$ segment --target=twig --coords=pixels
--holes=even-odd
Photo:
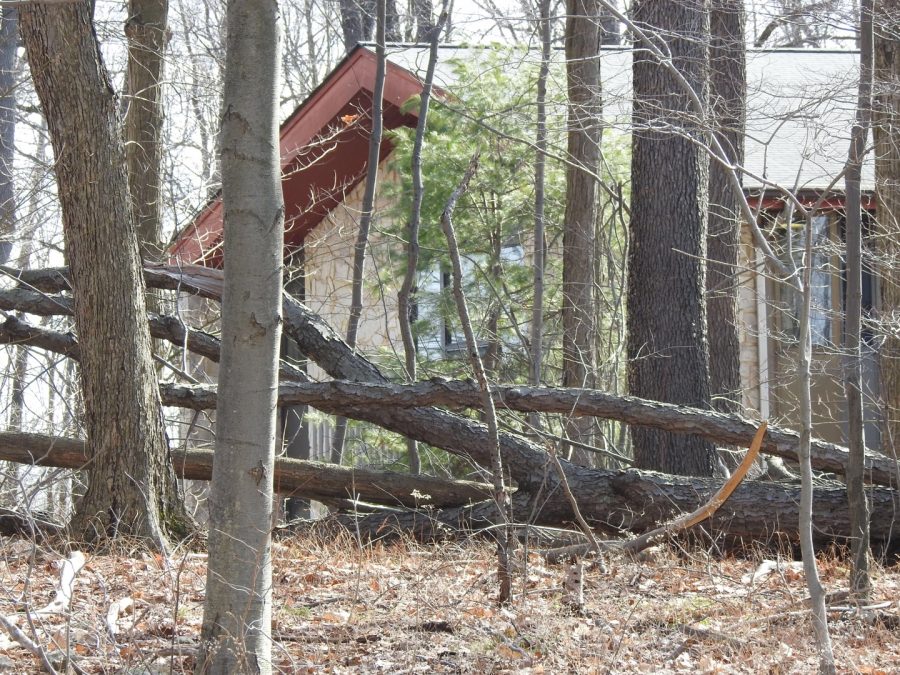
[[[595,553],[599,556],[601,552],[599,543],[595,536],[593,531],[581,513],[574,495],[571,490],[564,470],[558,459],[556,451],[554,446],[548,444],[547,448],[550,459],[554,466],[559,476],[561,485],[574,513],[577,523],[589,541],[591,547]]]
[[[0,614],[0,624],[15,641],[34,655],[40,660],[46,672],[55,674],[57,672],[50,660],[45,649],[33,641],[26,635],[8,618]]]
[[[510,500],[505,487],[497,417],[490,386],[473,329],[462,284],[462,268],[456,235],[452,221],[452,214],[459,199],[465,192],[478,167],[478,153],[472,157],[459,184],[448,200],[441,217],[441,226],[446,238],[453,271],[453,292],[461,325],[465,336],[470,362],[480,389],[488,432],[493,479],[494,498],[504,533],[498,538],[497,545],[499,588],[499,601],[501,605],[509,603],[511,599],[511,569],[509,555],[512,547],[511,516]]]

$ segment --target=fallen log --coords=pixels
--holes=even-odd
[[[286,331],[306,353],[333,377],[354,382],[366,382],[382,389],[376,393],[340,384],[307,385],[309,389],[284,390],[283,403],[308,403],[328,412],[325,397],[356,395],[355,405],[371,405],[371,396],[378,398],[378,403],[413,408],[429,405],[477,406],[481,403],[472,384],[465,382],[428,382],[411,385],[392,385],[373,364],[351,350],[328,325],[299,302],[286,295],[283,307]],[[736,416],[588,390],[537,388],[505,385],[496,387],[497,404],[520,412],[546,412],[594,416],[701,436],[720,444],[746,445],[752,437],[756,422]],[[179,289],[217,300],[221,292],[221,272],[197,266],[173,267],[155,266],[145,269],[145,277],[150,287]],[[151,317],[151,331],[154,337],[168,340],[214,360],[218,359],[218,339],[186,327],[175,317]],[[0,292],[0,308],[42,313],[70,313],[71,301],[63,296],[47,296],[42,292],[20,288]],[[57,291],[67,288],[65,268],[19,271],[3,267],[7,274],[41,291]],[[813,465],[817,470],[844,474],[848,455],[846,448],[814,439],[812,443]],[[796,432],[771,428],[762,452],[796,461],[799,437]],[[896,485],[899,475],[896,461],[883,455],[867,451],[867,479],[877,484]],[[48,338],[42,342],[35,326],[15,333],[0,326],[0,341],[26,343],[55,351],[71,348],[63,342]],[[297,381],[306,380],[303,372],[282,364],[282,378]],[[429,423],[420,408],[406,417],[415,425]],[[529,451],[519,448],[528,458],[527,466],[535,467],[533,452],[544,453],[542,448],[533,444]],[[523,472],[514,476],[520,483],[528,481]],[[196,396],[191,405],[209,405]],[[326,391],[327,385],[340,392]],[[317,399],[315,386],[321,390]]]
[[[287,496],[301,496],[309,498],[353,498],[391,506],[412,507],[436,507],[458,506],[487,499],[492,494],[490,485],[469,481],[454,481],[425,476],[347,467],[281,457],[276,459],[274,486],[278,493]],[[85,467],[90,460],[84,442],[76,439],[24,433],[0,432],[0,460],[43,466],[78,469]],[[199,450],[171,452],[176,472],[182,478],[209,480],[212,474],[214,452]]]
[[[0,343],[25,345],[61,354],[76,360],[80,360],[80,347],[74,334],[32,325],[13,315],[6,317],[0,325]],[[215,336],[187,326],[177,317],[165,315],[150,315],[148,319],[151,336],[171,343],[215,362],[219,361],[220,341]],[[279,373],[282,380],[304,382],[308,379],[304,372],[282,360]],[[29,291],[31,299],[37,301],[39,294]],[[26,303],[22,306],[24,312],[30,305]],[[42,306],[46,301],[42,296],[40,302]],[[52,306],[61,306],[55,300]],[[0,300],[4,297],[0,291]]]
[[[492,526],[495,509],[492,501],[478,501],[491,493],[490,485],[437,479],[278,458],[273,479],[279,493],[327,499],[345,499],[353,495],[365,501],[392,506],[434,506],[427,509],[403,509],[396,512],[363,517],[359,523],[361,530],[375,532],[390,525],[412,530],[423,538],[448,536],[448,528],[479,529]],[[565,475],[581,511],[593,527],[617,537],[625,531],[644,532],[707,503],[722,485],[717,480],[676,476],[637,470],[609,471],[570,466]],[[766,541],[779,534],[791,537],[798,529],[799,486],[762,481],[743,481],[703,527],[732,537]],[[0,437],[0,460],[76,469],[84,466],[89,460],[83,441],[42,435],[1,432]],[[569,502],[548,474],[547,486],[534,492],[519,491],[512,496],[518,523],[555,526],[571,523],[573,516]],[[819,542],[845,539],[849,524],[845,487],[833,481],[817,485],[814,506],[816,535]],[[896,542],[899,538],[894,523],[897,491],[876,486],[870,490],[872,539],[876,542]],[[184,477],[205,480],[211,476],[213,453],[205,451],[173,452],[176,471]],[[413,496],[414,489],[433,498],[427,501]]]
[[[651,401],[634,397],[607,394],[593,390],[562,388],[541,388],[511,385],[493,385],[492,390],[497,406],[516,411],[583,415],[615,420],[628,424],[654,427],[670,431],[695,434],[724,445],[746,445],[752,440],[757,423],[734,415]],[[407,408],[437,406],[481,408],[480,392],[473,382],[443,380],[406,384],[333,381],[320,383],[282,384],[279,389],[279,403],[283,405],[309,405],[327,411],[330,402],[357,407],[379,405]],[[161,389],[166,404],[200,410],[215,408],[215,388],[172,385]],[[813,465],[818,470],[843,475],[847,458],[846,448],[822,441],[813,441]],[[790,430],[770,428],[760,452],[796,461],[800,435]],[[899,468],[894,460],[870,451],[866,457],[866,477],[871,482],[884,485],[897,485]]]

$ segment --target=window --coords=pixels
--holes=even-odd
[[[819,215],[812,218],[811,304],[810,317],[811,341],[813,345],[825,346],[832,343],[832,312],[834,305],[832,286],[833,266],[831,261],[833,252],[831,244],[830,231],[831,221],[827,215]],[[802,271],[808,230],[805,222],[800,221],[777,229],[777,247],[784,262]],[[799,319],[803,304],[803,296],[787,283],[779,284],[782,314],[781,326],[784,333],[795,339],[799,339],[800,329]]]
[[[420,276],[419,326],[417,346],[428,358],[436,359],[450,357],[465,356],[467,347],[465,337],[459,322],[456,304],[452,294],[453,278],[449,263],[440,263]],[[479,335],[485,317],[480,315],[493,301],[494,290],[484,278],[490,258],[485,254],[462,256],[461,261],[464,288],[467,298],[474,330],[479,343],[479,348],[484,355],[490,343]],[[516,241],[500,248],[500,262],[502,266],[526,265],[524,247]],[[514,336],[508,336],[506,342],[517,342]]]

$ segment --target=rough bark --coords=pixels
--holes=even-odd
[[[862,0],[860,7],[860,72],[856,118],[851,134],[851,140],[845,177],[846,192],[845,215],[846,231],[845,284],[845,322],[844,347],[845,351],[844,386],[848,412],[848,445],[850,454],[846,479],[851,520],[851,590],[859,600],[866,600],[871,591],[868,520],[868,506],[864,486],[864,470],[865,450],[862,378],[861,328],[862,316],[862,217],[861,177],[872,110],[873,0]]]
[[[639,41],[635,44],[633,69],[634,97],[632,155],[632,200],[629,239],[627,309],[628,332],[627,343],[629,388],[632,395],[702,408],[710,406],[708,351],[704,297],[708,191],[708,159],[702,148],[707,132],[676,80]],[[672,62],[703,101],[707,101],[708,1],[686,0],[677,3],[642,0],[633,5],[634,21],[654,40],[665,40]],[[688,475],[713,475],[718,467],[714,448],[703,439],[647,429],[632,430],[635,462],[638,467]]]
[[[729,172],[719,162],[711,162],[709,170],[709,218],[707,240],[707,255],[706,306],[709,342],[710,391],[713,408],[723,412],[741,412],[737,292],[737,267],[739,250],[740,218],[738,198],[731,184]],[[710,102],[715,134],[728,154],[729,163],[739,165],[743,164],[746,105],[746,80],[743,0],[712,0],[710,20]]]
[[[320,463],[279,458],[273,475],[278,491],[338,500],[356,492],[363,500],[395,507],[409,502],[413,488],[434,496],[448,507],[438,510],[398,511],[387,516],[380,514],[359,522],[361,529],[384,534],[383,525],[396,524],[405,530],[416,523],[416,532],[425,538],[447,537],[447,526],[458,527],[460,523],[484,527],[498,522],[493,501],[464,506],[467,502],[491,490],[490,486],[460,481],[449,481],[381,472],[356,470]],[[584,516],[606,532],[645,531],[680,514],[691,511],[707,501],[722,484],[714,479],[682,477],[635,470],[613,471],[576,467],[567,470],[567,477]],[[744,481],[707,524],[708,530],[737,539],[775,542],[782,536],[795,542],[798,520],[799,487],[795,485],[760,481]],[[0,433],[0,460],[67,468],[82,468],[90,459],[83,440],[31,434]],[[814,508],[817,515],[816,544],[844,539],[850,523],[845,490],[839,482],[829,481],[817,486]],[[512,496],[517,522],[533,522],[539,525],[559,525],[573,519],[568,500],[559,490],[542,493],[541,508],[535,512],[531,494],[520,490]],[[872,489],[871,523],[873,540],[884,543],[898,542],[893,516],[897,492],[884,488]],[[173,463],[183,477],[201,480],[211,477],[214,453],[206,451],[174,451]]]
[[[5,264],[10,258],[16,228],[15,203],[15,189],[13,173],[13,164],[15,156],[15,131],[17,114],[15,88],[15,70],[18,41],[18,13],[16,7],[4,6],[0,19],[0,264]]]
[[[375,22],[375,8],[376,0],[339,0],[341,19],[341,25],[344,41],[345,50],[349,52],[360,42],[370,39]]]
[[[273,482],[276,493],[284,495],[298,495],[315,499],[358,499],[362,501],[397,507],[427,507],[442,508],[480,501],[490,498],[492,487],[487,484],[470,481],[447,480],[426,476],[412,476],[391,472],[337,466],[325,463],[289,458],[276,458]],[[0,459],[24,464],[74,469],[82,469],[91,461],[85,442],[79,439],[24,433],[0,432]],[[215,454],[211,451],[191,449],[172,451],[172,461],[179,477],[196,480],[211,480]]]
[[[161,85],[165,50],[168,36],[167,28],[168,0],[129,0],[128,15],[124,30],[128,41],[128,59],[125,88],[126,113],[124,119],[125,144],[129,189],[142,256],[145,260],[156,261],[161,253],[161,142],[163,117]]]
[[[563,364],[562,385],[570,387],[593,387],[595,366],[594,329],[595,321],[594,282],[594,246],[597,208],[597,185],[595,177],[600,158],[601,112],[599,41],[600,37],[598,0],[567,0],[565,40],[568,104],[568,127],[566,179],[566,200],[563,235],[562,310],[563,345],[562,352]],[[591,421],[574,419],[566,426],[566,434],[577,442],[590,443]],[[590,464],[592,458],[575,447],[570,454],[581,463]]]
[[[89,540],[111,535],[135,535],[163,548],[166,532],[179,535],[187,522],[168,457],[150,341],[135,226],[129,202],[124,150],[117,115],[117,102],[101,58],[92,24],[91,3],[86,1],[49,6],[36,4],[20,8],[20,28],[54,149],[67,259],[71,269],[75,320],[82,348],[81,378],[85,412],[84,425],[95,456],[88,473],[89,486],[78,504],[70,525],[77,536]]]
[[[237,672],[271,673],[272,667],[271,613],[272,609],[271,530],[274,504],[272,486],[276,434],[278,359],[281,332],[280,299],[282,288],[284,205],[281,186],[277,110],[281,44],[276,0],[228,0],[227,11],[226,67],[222,130],[222,152],[225,270],[222,303],[222,349],[219,374],[220,410],[216,418],[216,457],[210,494],[209,559],[200,652],[196,672],[228,673]]]
[[[534,237],[532,263],[533,275],[533,304],[530,331],[529,384],[540,387],[542,375],[543,349],[545,251],[546,251],[545,222],[546,154],[548,147],[548,140],[546,103],[551,54],[551,35],[550,0],[540,0],[539,5],[540,18],[539,23],[539,31],[541,43],[541,60],[537,83],[536,108],[536,128],[534,170]],[[528,421],[534,426],[539,426],[539,419],[535,416]]]
[[[413,12],[416,24],[415,37],[415,43],[428,43],[434,27],[433,13],[434,9],[432,0],[412,0]]]
[[[408,408],[426,405],[478,406],[478,396],[470,382],[426,382],[405,386],[391,383],[364,357],[352,353],[338,335],[317,316],[293,298],[285,297],[284,304],[286,330],[306,354],[312,353],[333,377],[351,382],[310,383],[298,388],[282,385],[280,396],[281,404],[307,403],[333,414],[340,414],[341,402],[328,403],[331,398],[346,399],[346,408],[355,409],[357,418],[378,422],[378,402]],[[678,433],[696,434],[723,445],[746,445],[752,437],[756,422],[733,415],[589,390],[571,389],[544,389],[505,385],[493,388],[499,405],[522,412],[574,413],[618,420],[630,425],[643,425]],[[185,327],[176,317],[156,317],[151,319],[152,334],[215,361],[219,360],[219,340],[213,336]],[[62,353],[73,348],[74,339],[70,335],[44,329],[16,320],[0,325],[0,342],[26,342],[32,346]],[[32,308],[59,310],[71,301],[60,296],[46,297],[30,290],[0,291],[0,307],[28,311]],[[813,439],[812,446],[814,467],[818,470],[840,474],[846,473],[848,451],[844,447]],[[799,439],[797,432],[770,428],[761,452],[797,462]],[[866,477],[876,484],[896,485],[896,465],[892,459],[870,451],[866,461]],[[166,399],[166,404],[205,409],[214,405],[199,388]],[[306,381],[306,374],[289,364],[281,363],[282,380]],[[154,272],[150,282],[168,285],[172,279]],[[206,281],[204,294],[214,299],[222,294]],[[34,270],[27,277],[37,280],[44,275]],[[182,288],[191,289],[192,280],[186,277]],[[353,388],[352,382],[368,383],[366,387]],[[427,426],[428,414],[416,419]],[[185,270],[173,270],[173,274],[182,275]],[[19,302],[9,301],[12,294]]]
[[[882,444],[887,453],[896,457],[900,443],[900,325],[900,217],[900,116],[900,2],[896,0],[885,0],[876,4],[874,71],[874,85],[875,103],[873,119],[875,158],[877,213],[873,243],[878,253],[878,271],[880,290],[880,315],[884,323],[883,340],[879,355],[883,405]]]
[[[683,434],[694,434],[721,445],[746,446],[752,438],[757,422],[732,415],[586,390],[520,387],[513,385],[492,385],[492,395],[498,407],[516,411],[564,414],[571,413],[619,421],[632,426],[643,426]],[[368,409],[379,405],[406,409],[430,406],[479,409],[482,405],[476,385],[465,381],[422,382],[412,385],[333,381],[324,383],[282,384],[279,389],[279,401],[283,404],[307,404],[327,412],[353,408],[355,418],[378,423],[379,414]],[[165,404],[200,410],[215,408],[215,392],[209,387],[161,385]],[[846,448],[813,439],[811,444],[813,465],[817,470],[838,474],[846,474],[849,453]],[[798,462],[799,435],[793,431],[770,427],[761,449],[763,453]],[[872,483],[896,486],[896,465],[892,459],[870,452],[865,459],[865,475]]]

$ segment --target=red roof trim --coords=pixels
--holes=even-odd
[[[363,113],[370,111],[377,63],[376,53],[359,45],[337,66],[327,78],[283,124],[280,131],[280,147],[286,210],[287,244],[299,244],[303,236],[320,222],[363,177],[367,160],[369,121]],[[170,246],[169,255],[171,263],[198,263],[221,266],[223,223],[221,196],[216,196]],[[389,129],[416,124],[417,112],[401,113],[401,106],[411,97],[421,92],[422,82],[410,72],[388,61],[384,94],[384,127]],[[330,152],[316,151],[315,140],[328,137]],[[332,195],[314,194],[313,190],[335,186]],[[304,163],[301,159],[317,152],[317,161]],[[385,143],[381,155],[382,160],[389,154],[391,147]],[[348,123],[341,118],[359,115]],[[340,152],[332,151],[340,146]]]
[[[819,207],[824,210],[842,210],[845,205],[845,197],[841,194],[836,194],[826,197],[820,202],[821,193],[814,191],[803,191],[797,195],[798,200],[805,207],[811,207],[819,201]],[[749,205],[755,210],[759,208],[761,212],[774,211],[779,211],[783,209],[787,200],[781,193],[773,193],[765,194],[760,200],[760,195],[756,193],[748,196]],[[874,211],[876,207],[874,196],[870,194],[863,194],[862,199],[862,209]]]

